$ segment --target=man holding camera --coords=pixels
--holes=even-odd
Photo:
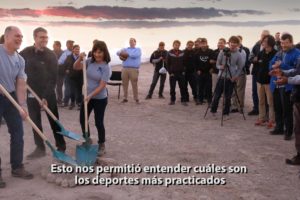
[[[244,65],[244,61],[240,52],[239,53],[239,48],[240,42],[239,38],[235,36],[231,36],[229,40],[229,49],[227,48],[224,49],[219,53],[216,66],[219,70],[219,79],[216,86],[215,93],[211,106],[211,112],[214,116],[217,111],[218,105],[223,92],[225,93],[225,106],[223,110],[224,115],[227,120],[230,111],[231,97],[233,92],[234,86],[243,69]],[[223,91],[224,89],[225,87],[225,91]]]

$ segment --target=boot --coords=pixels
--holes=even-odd
[[[41,148],[37,147],[36,148],[32,153],[27,156],[27,159],[31,160],[39,158],[46,156],[46,152],[45,148]]]

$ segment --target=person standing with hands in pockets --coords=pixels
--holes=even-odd
[[[88,116],[90,115],[93,109],[95,116],[95,123],[98,133],[99,157],[105,153],[105,137],[104,116],[106,107],[108,102],[107,100],[108,94],[106,86],[108,81],[110,80],[111,72],[111,67],[108,65],[111,60],[110,55],[105,42],[101,41],[97,41],[94,45],[92,51],[92,56],[86,60],[86,65],[87,69],[86,73],[87,79],[87,92],[88,96],[83,100],[88,102]],[[83,65],[82,63],[85,57],[85,53],[81,53],[76,61],[73,66],[75,70],[83,70]],[[80,122],[83,133],[85,129],[84,106],[82,103],[80,113]],[[88,132],[88,137],[90,136],[90,132]]]

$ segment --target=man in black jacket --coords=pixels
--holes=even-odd
[[[58,69],[58,65],[56,56],[51,50],[46,47],[48,42],[48,37],[47,30],[41,27],[34,29],[33,35],[35,42],[33,46],[30,46],[26,48],[20,53],[25,60],[25,71],[28,77],[27,83],[37,94],[42,100],[44,105],[47,105],[58,119],[58,112],[55,91],[56,82]],[[31,93],[28,92],[27,97],[27,103],[30,117],[38,127],[38,128],[42,130],[41,115],[41,106]],[[47,115],[49,121],[55,138],[56,144],[58,150],[64,152],[66,148],[64,137],[56,132],[62,131],[57,125],[54,120],[51,119],[49,115]],[[33,159],[45,156],[45,145],[42,139],[34,132],[34,137],[36,148],[31,154],[26,157],[29,159]]]
[[[160,42],[157,50],[153,52],[150,58],[150,61],[154,66],[155,67],[152,81],[148,94],[146,97],[146,99],[151,99],[153,94],[153,92],[160,77],[159,97],[160,99],[164,99],[163,93],[164,87],[165,82],[167,74],[165,73],[161,73],[159,72],[162,67],[166,67],[166,62],[167,54],[168,52],[164,49],[165,45],[165,43],[164,42]]]
[[[175,88],[176,90],[176,82],[178,82],[180,90],[181,96],[181,101],[182,105],[187,106],[186,88],[185,83],[185,77],[184,56],[184,52],[179,49],[181,43],[177,40],[176,39],[173,43],[173,49],[168,52],[167,63],[167,68],[170,78],[170,90],[171,100],[169,104],[170,105],[174,105],[176,100],[176,93]]]
[[[184,51],[184,64],[186,69],[185,70],[185,80],[187,96],[187,101],[189,101],[189,98],[188,85],[190,85],[192,92],[193,97],[196,102],[197,94],[196,88],[195,69],[195,56],[193,48],[194,44],[194,42],[192,41],[188,41],[187,44],[186,48]]]
[[[200,49],[196,52],[195,59],[195,63],[197,75],[197,92],[198,96],[197,99],[197,105],[202,104],[203,104],[205,98],[207,99],[208,103],[210,103],[212,98],[212,77],[210,73],[211,70],[215,61],[213,60],[215,56],[213,50],[208,47],[207,40],[206,38],[201,38],[199,39]]]
[[[261,43],[263,38],[268,35],[270,35],[269,31],[268,30],[264,30],[261,34],[261,38],[260,39],[254,46],[251,51],[249,59],[252,64],[253,67],[251,72],[252,78],[252,92],[253,106],[253,110],[248,113],[248,115],[257,115],[259,114],[259,110],[258,107],[259,103],[257,89],[257,80],[256,82],[257,76],[257,70],[259,66],[258,63],[258,55],[259,53],[262,49]]]

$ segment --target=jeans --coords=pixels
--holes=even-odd
[[[98,135],[98,143],[100,144],[105,142],[105,135],[104,118],[105,110],[108,103],[108,102],[107,98],[103,99],[91,99],[88,103],[88,117],[89,117],[92,111],[93,110],[94,110],[95,124],[97,129]],[[84,106],[82,103],[80,113],[80,122],[83,134],[84,132],[85,134],[85,123],[84,110]],[[88,128],[88,138],[90,135],[90,131]]]
[[[30,118],[31,118],[36,125],[41,131],[43,130],[42,126],[41,113],[41,109],[40,105],[36,99],[29,97],[28,96],[27,101],[28,109]],[[51,127],[56,143],[56,147],[60,150],[65,150],[66,148],[66,144],[63,136],[56,132],[60,132],[61,130],[60,128],[52,118],[47,114],[47,117]],[[48,105],[48,107],[54,115],[58,118],[59,118],[57,105],[55,92],[54,94],[54,91],[53,94],[49,94],[46,98]],[[45,145],[44,142],[40,136],[33,129],[34,136],[34,140],[37,147],[43,150],[45,149]]]
[[[160,78],[160,83],[159,92],[159,96],[163,96],[164,84],[165,84],[166,76],[168,75],[164,74],[160,74],[159,72],[155,71],[154,72],[152,81],[148,94],[150,96],[152,96],[157,83],[159,78]]]
[[[223,92],[224,92],[224,82],[225,82],[225,105],[223,110],[223,114],[225,115],[229,115],[231,102],[231,97],[233,92],[234,84],[230,79],[225,79],[225,81],[224,80],[224,78],[220,78],[217,83],[214,96],[212,102],[211,107],[211,111],[212,113],[216,113],[217,112],[218,104]]]
[[[68,104],[71,99],[71,104],[75,104],[75,94],[76,96],[75,91],[76,93],[75,81],[70,78],[69,75],[66,75],[64,83],[65,83],[64,98],[63,102],[65,103],[63,104]]]
[[[187,99],[188,101],[189,99],[188,85],[190,85],[192,92],[193,98],[196,99],[197,97],[196,82],[196,78],[194,73],[186,73],[185,75],[186,89],[187,95],[186,93]]]
[[[171,74],[169,78],[170,86],[170,90],[171,102],[175,102],[176,100],[176,83],[177,81],[180,89],[181,98],[181,102],[186,102],[187,100],[186,93],[187,95],[186,89],[185,78],[184,74],[179,72],[180,73],[174,73],[171,77]]]
[[[23,157],[24,144],[23,137],[24,134],[23,127],[22,119],[18,111],[8,99],[0,94],[0,118],[3,117],[6,121],[8,129],[8,131],[11,135],[10,140],[10,161],[12,169],[16,169],[22,167]],[[16,100],[16,95],[15,93],[11,93],[12,97]]]
[[[211,74],[207,73],[201,73],[201,74],[197,76],[197,87],[198,95],[197,100],[201,102],[205,101],[204,100],[205,97],[209,103],[210,101],[211,103],[212,95],[212,79]]]
[[[293,105],[290,99],[291,92],[290,91],[286,92],[284,87],[282,88],[276,88],[274,91],[273,96],[274,100],[275,116],[276,125],[275,129],[280,131],[284,131],[284,126],[285,128],[285,134],[291,136],[293,132]]]
[[[56,92],[57,96],[57,101],[58,103],[62,103],[63,97],[62,89],[64,81],[64,75],[60,75],[60,73],[57,78]]]
[[[259,101],[257,89],[257,80],[256,82],[257,78],[256,75],[252,75],[252,94],[253,106],[253,110],[258,111],[259,109]]]

